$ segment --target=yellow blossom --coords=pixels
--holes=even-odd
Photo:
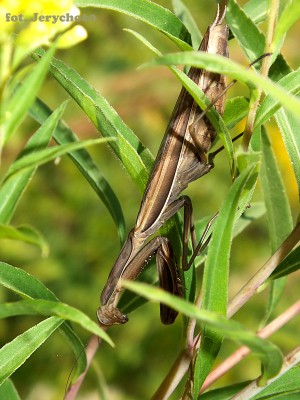
[[[76,16],[80,15],[80,10],[74,6],[72,0],[61,0],[59,1],[45,0],[38,1],[34,0],[0,0],[0,18],[5,21],[1,21],[0,43],[6,43],[10,34],[14,32],[18,34],[15,43],[18,62],[26,54],[43,45],[49,46],[55,40],[57,35],[69,29],[74,22]],[[64,38],[59,39],[63,47],[69,47],[88,37],[83,27],[74,30]]]

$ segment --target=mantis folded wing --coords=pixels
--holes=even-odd
[[[161,145],[141,203],[140,208],[134,228],[129,233],[127,239],[111,271],[101,295],[101,305],[97,312],[99,323],[106,326],[125,323],[129,319],[116,307],[122,290],[122,279],[135,280],[150,257],[156,254],[157,265],[160,283],[163,288],[176,295],[183,295],[177,267],[170,242],[164,237],[156,237],[145,244],[146,240],[155,232],[182,207],[184,207],[183,252],[182,263],[184,268],[188,267],[187,256],[188,239],[190,231],[194,252],[196,247],[196,240],[193,226],[192,207],[190,199],[186,196],[179,197],[180,193],[193,181],[208,173],[214,166],[207,161],[207,154],[217,134],[206,115],[199,119],[203,112],[186,89],[182,88]],[[225,99],[225,76],[195,68],[191,68],[188,75],[203,91],[219,113],[223,114]],[[223,18],[218,13],[214,22],[207,30],[200,46],[199,50],[221,55],[228,57],[228,26],[223,24]],[[177,312],[161,304],[161,319],[163,323],[169,324],[174,322]]]

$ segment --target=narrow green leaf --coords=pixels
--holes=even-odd
[[[28,299],[43,299],[53,301],[59,301],[53,292],[52,292],[37,279],[21,269],[12,266],[6,263],[0,262],[0,284],[18,294],[22,297]],[[74,380],[86,369],[86,356],[84,347],[80,340],[68,323],[64,323],[61,328],[65,334],[75,354],[76,361],[76,369],[74,375]]]
[[[281,105],[278,99],[274,98],[270,95],[267,95],[263,101],[256,115],[254,129],[258,127],[267,122],[276,111],[280,109]],[[278,81],[278,84],[283,88],[289,93],[296,95],[300,93],[300,68],[299,70],[291,72]],[[296,115],[294,118],[296,119]]]
[[[36,169],[34,165],[33,168],[25,171],[21,171],[14,176],[1,183],[0,190],[0,196],[1,200],[0,205],[0,223],[8,224],[11,219],[16,207]],[[25,154],[33,152],[37,149],[41,150],[47,147],[57,123],[65,108],[65,103],[64,103],[54,111],[39,129],[34,133],[19,156],[20,159]]]
[[[78,104],[88,116],[104,137],[114,137],[118,140],[109,143],[109,144],[120,160],[136,185],[143,192],[148,180],[150,170],[153,164],[153,157],[148,149],[146,149],[137,137],[122,120],[116,112],[102,96],[93,88],[74,70],[69,68],[61,61],[54,59],[51,64],[50,72],[53,76]],[[41,50],[36,54],[42,54]]]
[[[8,379],[1,385],[0,386],[0,397],[1,399],[14,400],[21,400],[15,387],[13,383],[10,379]]]
[[[179,18],[190,33],[193,46],[194,49],[197,49],[202,39],[202,36],[196,23],[191,13],[184,3],[180,0],[173,0],[172,3],[175,15]]]
[[[105,143],[108,141],[113,140],[113,138],[100,138],[96,139],[92,139],[54,146],[44,149],[33,152],[20,158],[13,163],[9,169],[7,174],[5,180],[17,173],[24,170],[31,169],[44,164],[66,154],[66,153],[70,152],[93,145]]]
[[[238,5],[235,0],[229,0],[227,8],[226,16],[226,20],[230,27],[231,31],[237,40],[250,61],[251,62],[253,61],[263,54],[265,49],[265,39],[264,35],[260,32],[256,25],[246,14]],[[241,32],[247,32],[247,34],[241,34]],[[261,13],[261,9],[257,11]],[[252,10],[254,5],[251,5]],[[263,4],[262,0],[260,3]]]
[[[253,397],[253,400],[257,400],[259,399],[263,400],[270,399],[270,400],[275,398],[281,400],[296,400],[299,398],[300,388],[300,366],[296,366],[286,371],[286,373],[282,375],[271,383],[265,388],[261,390],[259,394]]]
[[[283,400],[296,400],[299,398],[300,386],[300,366],[294,367],[288,370],[285,374],[280,376],[275,380],[269,384],[264,388],[256,395],[250,398],[253,400],[260,400],[274,399]],[[201,394],[198,398],[200,400],[228,400],[232,399],[234,395],[241,391],[245,387],[252,382],[247,381],[209,391],[209,392]]]
[[[178,18],[169,10],[149,0],[77,0],[73,3],[81,8],[88,7],[103,8],[123,13],[137,19],[142,21],[165,34],[171,39],[183,50],[187,50],[191,47],[186,43],[190,43],[190,36],[186,28]]]
[[[45,285],[36,278],[19,268],[15,267],[3,262],[0,262],[0,284],[8,289],[13,291],[22,297],[28,299],[33,299],[31,298],[50,300],[55,301],[59,301],[55,294],[48,289]]]
[[[247,186],[254,187],[258,172],[256,162],[244,170],[234,182],[221,208],[213,230],[212,238],[209,245],[207,258],[205,264],[202,288],[202,307],[204,310],[215,311],[225,316],[227,313],[229,265],[230,254],[233,232],[233,228],[236,217],[236,212],[243,192]],[[219,332],[212,331],[209,327],[205,327],[202,331],[202,335],[201,342],[194,369],[194,397],[196,398],[202,385],[216,358],[222,342],[222,337]],[[242,208],[239,213],[245,211]],[[252,190],[248,187],[247,191]]]
[[[288,31],[292,26],[300,17],[300,4],[299,0],[293,0],[284,10],[280,16],[277,24],[273,42],[271,47],[273,55],[276,56],[279,52],[285,36]]]
[[[226,100],[226,103],[225,110],[222,116],[224,122],[228,129],[230,129],[233,127],[244,118],[247,114],[249,110],[249,105],[248,100],[241,96],[237,97]]]
[[[18,315],[35,315],[54,316],[77,323],[89,332],[98,336],[104,340],[113,347],[113,343],[105,331],[101,328],[85,314],[77,309],[61,302],[45,300],[30,299],[28,300],[23,300],[11,303],[6,303],[0,304],[0,318],[5,318]]]
[[[267,211],[268,222],[271,244],[271,252],[273,254],[293,229],[293,221],[287,195],[285,189],[277,163],[269,138],[265,131],[262,132],[261,142],[262,146],[263,162],[261,172],[262,189]]]
[[[139,282],[124,281],[123,286],[127,289],[131,290],[148,299],[157,302],[161,302],[191,318],[195,319],[210,326],[214,330],[219,332],[219,334],[231,339],[236,340],[250,348],[261,360],[263,364],[263,380],[268,379],[276,375],[280,370],[283,359],[281,352],[274,344],[267,340],[262,339],[258,337],[253,333],[246,329],[239,323],[233,320],[229,320],[224,316],[217,313],[201,309],[201,310],[195,305],[158,288],[153,287]]]
[[[298,186],[298,191],[300,195],[300,162],[299,164],[300,156],[300,134],[299,136],[300,128],[300,119],[296,117],[290,113],[285,111],[284,109],[279,109],[275,115],[276,121],[281,132],[282,137],[293,168]]]
[[[270,276],[269,278],[270,280],[274,279],[274,280],[290,274],[300,269],[300,246],[299,246],[291,252],[276,268]]]
[[[247,382],[239,382],[239,383],[223,387],[206,392],[197,397],[197,400],[230,400],[235,394],[243,389],[246,385],[250,383],[250,381],[245,381]]]
[[[202,52],[198,52],[190,51],[192,52],[173,53],[156,59],[144,65],[144,66],[165,65],[176,65],[181,64],[194,66],[200,68],[204,68],[210,71],[227,75],[245,83],[250,87],[259,87],[276,99],[287,109],[296,115],[298,115],[300,104],[300,100],[296,97],[290,94],[283,88],[269,79],[254,71],[250,70],[227,58],[218,55]]]
[[[49,68],[50,61],[53,56],[55,49],[53,46],[44,55],[24,82],[17,90],[8,104],[5,113],[9,116],[4,126],[4,135],[3,142],[5,143],[18,127],[25,117],[35,98],[44,80]]]
[[[32,244],[37,246],[41,249],[43,257],[47,256],[49,249],[48,245],[41,233],[29,226],[25,225],[20,226],[16,228],[10,225],[0,224],[0,238],[4,238],[9,239],[21,241]]]
[[[245,209],[245,210],[241,216],[236,222],[234,226],[233,238],[237,236],[245,230],[248,226],[266,213],[266,208],[263,202],[252,202],[254,203],[250,203],[250,208]]]
[[[264,54],[265,50],[265,36],[259,29],[256,24],[257,24],[258,20],[264,20],[266,16],[267,7],[269,7],[267,0],[253,0],[248,2],[243,11],[239,6],[235,0],[229,0],[226,16],[226,18],[232,32],[251,63]],[[271,56],[273,61],[269,73],[271,79],[276,80],[279,79],[275,79],[277,75],[281,77],[290,71],[289,67],[281,54],[276,53]],[[240,32],[247,32],[247,35],[241,35]],[[261,63],[256,63],[256,67],[257,69]],[[275,71],[277,72],[275,77]]]
[[[269,232],[271,245],[271,253],[273,254],[293,229],[293,222],[288,200],[275,157],[275,156],[272,150],[271,144],[265,131],[263,129],[261,139],[263,158],[263,164],[261,172],[262,190],[266,206]],[[281,296],[285,283],[285,278],[272,282],[269,299],[266,310],[265,322],[267,321],[277,304]]]
[[[50,317],[18,336],[13,340],[5,345],[0,350],[0,362],[1,366],[0,375],[0,384],[2,383],[22,365],[31,355],[35,351],[44,343],[54,331],[58,329],[63,322],[63,319],[56,317]]]
[[[68,155],[88,182],[109,211],[117,227],[120,242],[123,243],[125,239],[125,222],[121,206],[119,201],[107,180],[102,175],[98,167],[86,149],[81,149],[74,152],[68,153]],[[54,140],[59,144],[73,143],[79,140],[69,127],[62,121],[60,120],[53,134]],[[31,106],[30,113],[34,119],[41,124],[48,118],[52,111],[38,98],[32,107]]]
[[[252,21],[256,24],[257,24],[265,20],[267,12],[267,4],[268,4],[267,0],[249,0],[244,6],[243,8],[245,12]]]

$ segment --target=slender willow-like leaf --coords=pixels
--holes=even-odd
[[[187,316],[194,319],[209,326],[220,334],[231,339],[236,340],[250,348],[261,360],[263,364],[263,375],[260,381],[262,385],[266,380],[276,375],[280,370],[283,359],[281,352],[274,344],[267,340],[257,337],[254,333],[250,332],[237,322],[233,320],[229,320],[225,317],[219,314],[205,310],[200,310],[197,306],[169,293],[157,288],[138,282],[128,281],[124,281],[122,285],[126,288],[135,292],[153,301],[164,303]]]
[[[31,169],[24,170],[5,180],[7,181],[1,183],[0,190],[0,196],[1,200],[0,205],[0,223],[8,224],[12,217],[16,207],[36,170],[36,166],[34,164]],[[20,159],[25,154],[39,150],[45,149],[48,145],[58,121],[61,117],[65,108],[65,104],[63,104],[54,111],[38,130],[33,134],[19,156]]]
[[[267,13],[267,4],[268,4],[267,0],[249,0],[243,7],[244,11],[252,21],[256,24],[260,22],[264,21]]]
[[[197,49],[202,39],[202,34],[201,34],[197,25],[193,17],[193,16],[189,10],[181,0],[173,0],[172,2],[173,8],[175,15],[179,18],[190,33],[193,46],[194,49]]]
[[[275,57],[279,52],[285,36],[288,31],[292,26],[300,17],[300,2],[297,0],[293,0],[284,10],[280,16],[276,28],[275,34],[272,45],[272,51]]]
[[[271,252],[274,253],[275,251],[287,237],[293,228],[293,222],[290,208],[287,196],[276,161],[275,156],[272,150],[271,144],[265,131],[263,129],[261,141],[262,146],[263,162],[261,172],[262,190],[266,206],[269,232],[271,245]],[[266,311],[265,321],[267,321],[279,301],[285,285],[285,278],[272,283]]]
[[[75,70],[70,68],[62,62],[54,58],[51,63],[50,72],[53,76],[78,104],[99,130],[102,136],[116,138],[117,140],[109,143],[112,148],[141,192],[144,191],[154,159],[149,150],[145,148],[138,138],[122,120],[116,112],[103,97],[80,76]],[[37,54],[44,54],[40,50]]]
[[[14,240],[21,241],[32,244],[37,246],[41,249],[43,256],[47,255],[49,250],[48,245],[41,233],[29,226],[20,226],[16,228],[10,225],[0,224],[0,238],[4,238]]]
[[[6,318],[11,316],[24,315],[33,315],[56,316],[76,323],[80,325],[89,332],[98,336],[106,341],[113,346],[113,343],[106,333],[93,321],[85,314],[77,309],[66,304],[57,301],[53,301],[36,299],[31,299],[8,303],[0,304],[0,318]]]
[[[299,136],[300,128],[300,119],[292,114],[283,109],[279,109],[275,115],[276,121],[281,132],[282,137],[288,154],[292,165],[298,186],[298,192],[300,195],[300,162],[299,164],[300,156],[300,134]]]
[[[276,111],[280,109],[281,105],[279,101],[270,95],[269,95],[264,98],[258,111],[255,118],[254,129],[260,126],[269,120],[276,112]],[[288,92],[295,95],[299,94],[300,90],[300,68],[296,71],[290,72],[277,82],[280,85]]]
[[[77,0],[73,2],[78,6],[82,8],[86,7],[105,8],[125,14],[142,21],[165,34],[170,38],[183,50],[187,50],[191,47],[186,43],[190,43],[190,35],[186,28],[178,18],[169,10],[149,0]]]
[[[186,52],[171,54],[156,59],[146,64],[147,66],[156,65],[176,65],[180,64],[187,65],[191,65],[200,68],[205,68],[210,71],[226,75],[245,83],[250,87],[259,87],[278,101],[286,108],[296,115],[298,115],[300,104],[300,100],[296,97],[290,94],[283,88],[260,74],[248,69],[225,57],[202,52],[195,52]]]
[[[68,155],[88,182],[107,208],[111,215],[116,225],[121,243],[123,243],[125,239],[125,222],[121,206],[118,199],[107,180],[102,175],[98,167],[87,150],[85,149],[81,149],[74,152],[68,153]],[[54,140],[59,144],[73,143],[79,140],[72,130],[62,121],[60,120],[53,134]],[[41,124],[48,118],[52,111],[38,98],[32,107],[31,106],[30,113],[34,119]]]
[[[289,254],[278,266],[273,272],[270,276],[269,280],[276,279],[277,279],[290,274],[300,269],[300,246],[299,246]]]
[[[39,299],[44,299],[54,301],[59,301],[55,294],[53,293],[37,279],[23,270],[1,262],[0,265],[0,284],[18,294],[24,298],[30,299],[34,298]],[[71,327],[69,323],[64,323],[61,327],[74,351],[77,362],[74,377],[75,380],[86,368],[86,359],[84,346]]]
[[[15,174],[21,171],[25,171],[36,167],[44,164],[68,153],[73,151],[93,145],[104,143],[110,140],[113,140],[113,138],[100,138],[96,139],[91,139],[60,145],[49,147],[45,149],[35,151],[16,160],[10,167],[5,179],[8,179]]]
[[[239,43],[242,49],[246,54],[250,62],[253,61],[263,54],[265,49],[265,39],[263,34],[259,30],[257,26],[246,14],[239,6],[234,0],[230,0],[228,3],[226,15],[226,20],[229,25],[232,32],[235,37]],[[241,32],[247,32],[247,34],[241,35]]]
[[[23,364],[31,355],[35,351],[47,340],[52,333],[60,327],[63,322],[63,319],[56,317],[51,317],[36,325],[17,337],[13,340],[5,345],[0,350],[0,361],[1,365],[0,376],[0,385]]]
[[[13,383],[10,379],[8,379],[1,385],[0,386],[0,398],[4,399],[13,400],[21,400],[15,387]]]
[[[233,184],[221,208],[213,230],[213,234],[209,246],[204,271],[202,289],[202,308],[205,310],[214,311],[226,316],[227,312],[228,290],[229,262],[233,231],[233,227],[242,193],[248,185],[247,191],[251,191],[251,188],[255,186],[258,172],[256,162],[243,171]],[[205,326],[202,332],[201,342],[194,369],[194,397],[196,398],[204,381],[212,366],[216,358],[222,342],[222,336],[220,336],[220,332],[216,332]],[[244,207],[240,205],[242,208],[239,213],[243,211]]]
[[[5,113],[9,116],[4,126],[4,135],[3,142],[5,143],[18,127],[25,117],[35,98],[43,82],[49,68],[50,61],[53,56],[55,49],[53,46],[45,54],[42,60],[40,60],[28,77],[24,81],[23,85],[20,85],[5,109]]]

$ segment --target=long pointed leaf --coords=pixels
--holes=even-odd
[[[225,317],[219,314],[205,310],[200,310],[197,306],[167,292],[140,282],[124,281],[122,284],[125,288],[133,291],[144,297],[146,297],[150,300],[163,303],[191,318],[196,319],[200,322],[209,326],[220,334],[231,339],[236,340],[250,348],[261,360],[263,364],[263,374],[260,381],[263,385],[264,381],[276,375],[280,370],[282,364],[283,358],[281,353],[277,346],[267,340],[261,339],[234,320],[229,320]]]
[[[66,154],[67,153],[73,151],[93,145],[104,143],[110,140],[113,140],[113,138],[99,138],[97,139],[91,139],[50,147],[45,149],[39,150],[27,155],[25,155],[14,162],[9,169],[5,179],[8,179],[15,174],[21,171],[25,171],[44,164]]]
[[[8,379],[1,385],[0,386],[0,398],[4,399],[13,400],[21,400],[15,387],[10,379]]]
[[[5,318],[18,315],[33,315],[56,316],[76,323],[82,326],[86,330],[93,334],[97,335],[108,343],[113,347],[113,343],[107,334],[93,321],[85,314],[77,309],[61,302],[45,300],[29,299],[31,300],[24,300],[11,303],[6,303],[0,304],[0,318]]]
[[[262,129],[262,136],[261,140],[263,157],[263,166],[261,172],[262,190],[266,206],[269,232],[271,245],[271,252],[274,253],[275,251],[286,238],[293,228],[293,223],[292,216],[288,200],[275,157],[272,150],[271,144],[265,131]],[[264,320],[265,324],[279,301],[285,285],[286,279],[283,278],[272,282],[270,292],[268,303],[266,309],[266,314]]]
[[[300,106],[300,100],[296,97],[290,94],[280,86],[276,84],[269,79],[254,71],[250,70],[231,60],[224,57],[208,53],[191,51],[191,52],[176,53],[167,55],[154,60],[146,64],[146,66],[159,65],[176,65],[180,64],[194,66],[200,68],[204,68],[210,71],[226,75],[245,83],[250,87],[259,87],[276,99],[287,109],[296,115],[298,115]]]
[[[9,239],[21,241],[32,244],[37,246],[41,249],[43,257],[47,255],[49,250],[48,244],[46,243],[45,239],[40,232],[29,226],[25,225],[20,226],[16,228],[10,225],[0,224],[0,238],[4,238]]]
[[[263,34],[259,30],[257,26],[246,14],[244,10],[241,9],[235,0],[229,0],[227,8],[226,16],[226,20],[230,27],[230,29],[237,40],[250,61],[253,61],[263,54],[265,49],[265,39]],[[247,34],[241,35],[241,32],[247,32]]]
[[[0,196],[1,200],[0,205],[0,223],[8,224],[25,190],[36,170],[36,165],[25,171],[21,171],[17,174],[4,182],[1,183],[0,190]],[[58,121],[62,114],[65,108],[65,104],[61,104],[49,117],[37,131],[32,135],[19,157],[22,158],[23,155],[31,152],[35,149],[42,149],[46,148],[51,138]]]
[[[233,231],[233,227],[236,217],[236,213],[242,194],[246,187],[248,192],[255,186],[258,173],[258,164],[256,163],[251,165],[241,173],[232,186],[229,193],[222,206],[215,224],[211,241],[209,245],[207,258],[204,271],[202,289],[202,308],[211,311],[215,311],[223,315],[227,315],[228,287],[229,265],[230,253]],[[209,328],[205,327],[202,332],[202,337],[200,347],[195,366],[194,397],[196,398],[202,385],[214,362],[220,348],[222,341],[222,337],[218,332],[217,334]],[[237,212],[239,213],[243,212],[243,209]]]
[[[293,168],[298,186],[298,192],[300,195],[300,162],[299,164],[300,156],[300,134],[299,136],[300,128],[300,120],[290,113],[285,111],[284,109],[280,109],[275,115],[276,120],[279,128],[281,132],[282,137]]]
[[[80,8],[88,7],[103,8],[123,13],[146,23],[165,34],[170,38],[183,50],[187,50],[191,47],[186,43],[190,43],[190,35],[186,28],[178,18],[169,10],[149,0],[77,0],[73,2]]]
[[[52,292],[36,278],[30,275],[23,270],[1,262],[0,265],[0,284],[5,287],[20,295],[21,297],[29,299],[35,298],[36,299],[42,299],[54,301],[59,301],[53,292]],[[74,380],[86,369],[86,361],[85,350],[83,345],[69,324],[65,323],[60,327],[65,334],[74,352],[77,361],[76,366],[76,370],[74,376]]]
[[[9,116],[7,121],[4,126],[4,144],[17,128],[22,121],[25,117],[35,98],[43,82],[49,68],[50,61],[53,56],[55,50],[54,46],[47,51],[41,60],[37,64],[34,69],[21,86],[17,90],[10,101],[5,111]]]
[[[142,192],[144,191],[154,159],[149,150],[145,148],[138,138],[122,120],[116,112],[103,97],[82,78],[75,70],[71,69],[62,62],[56,59],[51,62],[50,72],[53,76],[78,104],[88,116],[104,137],[112,137],[117,138],[117,141],[109,143],[113,150],[121,161],[134,182]],[[41,54],[44,52],[40,51],[36,54]]]
[[[110,213],[116,225],[121,243],[123,243],[125,239],[125,222],[121,206],[118,199],[107,180],[102,175],[98,167],[86,149],[82,149],[68,153],[68,155],[102,201]],[[59,122],[53,134],[54,140],[59,144],[63,144],[72,143],[78,141],[77,137],[67,125],[62,121]],[[30,111],[30,113],[34,119],[41,124],[48,118],[52,111],[38,98]]]
[[[31,355],[35,351],[47,340],[52,333],[60,327],[63,322],[63,319],[56,317],[50,317],[18,336],[13,340],[5,345],[0,350],[0,362],[1,366],[0,375],[0,384],[2,383],[22,365]]]
[[[279,109],[280,109],[281,105],[279,101],[268,94],[263,101],[256,115],[254,129],[258,127],[267,122],[270,117]],[[300,90],[300,68],[296,71],[291,72],[278,81],[279,86],[280,85],[290,93],[295,95],[299,94]],[[296,115],[294,118],[296,119]]]

